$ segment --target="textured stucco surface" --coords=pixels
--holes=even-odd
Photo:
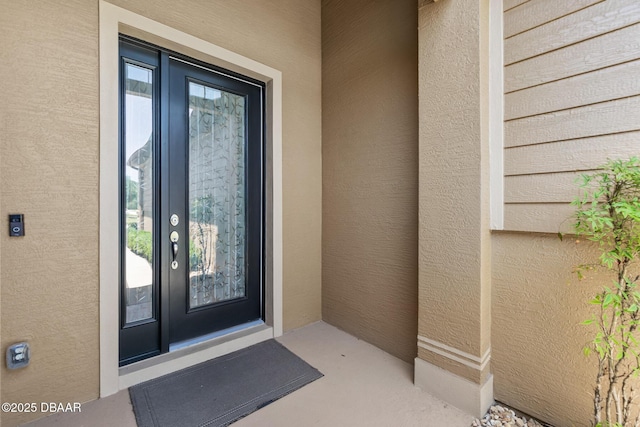
[[[595,376],[595,359],[583,357],[582,349],[594,331],[580,322],[590,317],[591,306],[587,303],[601,286],[610,283],[611,277],[601,273],[591,274],[581,281],[572,273],[573,267],[582,263],[597,261],[598,256],[593,246],[583,241],[578,243],[567,235],[561,242],[556,235],[515,233],[498,233],[493,235],[492,344],[492,368],[494,376],[494,394],[497,399],[559,427],[590,425],[592,410],[592,392]]]
[[[414,0],[350,1],[322,1],[323,68],[323,319],[328,322],[409,362],[416,356],[417,310],[417,151],[417,8]]]
[[[488,17],[487,2],[471,2],[460,0],[450,0],[426,5],[419,10],[419,66],[420,122],[419,183],[419,335],[480,358],[490,345],[490,254],[488,178],[488,148],[486,108],[486,60],[480,60],[486,53],[486,21]],[[456,369],[453,363],[442,367],[469,379],[466,369]]]
[[[3,122],[0,172],[2,207],[1,217],[2,311],[1,327],[2,351],[2,402],[81,402],[97,397],[98,391],[98,117],[98,2],[70,1],[62,5],[58,2],[39,2],[36,8],[32,3],[3,1],[0,17],[0,56],[2,99],[0,118]],[[32,354],[31,366],[10,373],[3,362],[7,345],[23,340],[30,341]],[[24,213],[26,237],[8,238],[8,213]],[[2,426],[9,426],[40,415],[2,413]]]
[[[0,18],[0,84],[3,102],[0,106],[0,136],[1,226],[7,230],[7,213],[25,213],[27,236],[18,240],[0,232],[2,297],[1,341],[3,354],[8,344],[27,339],[32,345],[33,360],[27,369],[9,372],[2,366],[2,401],[27,402],[82,402],[97,398],[99,385],[98,260],[99,135],[98,2],[94,0],[11,2],[3,0]],[[190,1],[114,1],[118,5],[283,71],[284,327],[290,329],[321,319],[321,92],[320,1],[281,0],[265,2]],[[33,414],[18,417],[3,413],[2,424],[8,426],[34,418]]]

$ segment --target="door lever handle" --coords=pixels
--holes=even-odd
[[[177,231],[173,231],[170,235],[171,245],[172,259],[171,268],[175,270],[179,267],[178,266],[177,258],[179,247],[178,245],[179,235]]]
[[[172,249],[173,261],[176,261],[177,256],[179,248],[177,242],[172,242]]]

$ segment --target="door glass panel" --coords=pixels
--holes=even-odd
[[[245,101],[243,97],[190,81],[189,87],[189,300],[191,308],[245,296],[245,258],[246,238],[245,215]]]
[[[123,265],[125,281],[124,296],[126,307],[126,323],[153,318],[153,272],[152,268],[153,250],[153,101],[153,73],[151,69],[128,63],[125,66],[125,126],[124,145],[125,163],[124,167],[123,210],[125,233]]]

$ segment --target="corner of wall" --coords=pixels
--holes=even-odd
[[[432,394],[476,416],[481,416],[493,401],[493,378],[490,372],[491,346],[491,178],[490,149],[489,18],[488,0],[483,0],[472,4],[463,0],[445,0],[421,9],[419,15],[420,170],[419,241],[419,318],[418,357],[415,361],[415,384]]]
[[[493,393],[493,375],[489,375],[483,384],[479,384],[469,381],[446,370],[442,369],[419,358],[416,358],[414,369],[414,385],[431,394],[476,417],[482,417],[494,402]]]

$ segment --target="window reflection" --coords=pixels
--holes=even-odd
[[[125,254],[123,262],[123,268],[125,272],[125,298],[127,323],[148,319],[152,317],[153,249],[153,124],[153,75],[152,70],[133,64],[125,64],[125,131],[124,144],[125,156],[124,197],[123,204],[125,224]]]

